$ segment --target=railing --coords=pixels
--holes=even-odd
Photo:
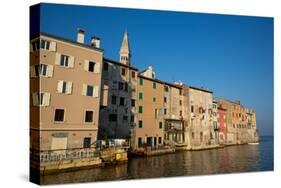
[[[30,154],[31,160],[38,161],[39,159],[41,163],[46,162],[59,161],[64,160],[83,159],[81,158],[99,157],[99,155],[100,151],[98,149],[94,148],[74,148],[76,149],[57,150],[37,151],[39,150],[30,150],[31,153]]]

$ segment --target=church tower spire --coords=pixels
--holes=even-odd
[[[130,51],[129,44],[128,35],[127,31],[125,31],[122,43],[120,50],[120,62],[123,64],[130,65]]]

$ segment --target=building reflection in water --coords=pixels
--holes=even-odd
[[[199,151],[183,151],[172,154],[142,158],[134,158],[129,160],[128,163],[122,164],[115,166],[109,166],[101,168],[89,169],[72,172],[69,172],[51,175],[41,177],[42,183],[45,184],[54,184],[67,183],[82,182],[101,181],[116,180],[131,179],[148,178],[171,177],[177,176],[198,175],[245,172],[258,171],[263,170],[260,161],[259,145],[242,145],[240,146],[232,146],[218,149]]]

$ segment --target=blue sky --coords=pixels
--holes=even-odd
[[[257,123],[261,135],[273,135],[273,18],[242,16],[236,16],[212,14],[204,14],[181,12],[172,12],[145,10],[96,7],[44,4],[41,8],[41,31],[69,39],[76,40],[76,31],[79,26],[86,30],[85,42],[89,43],[92,34],[101,38],[101,46],[105,51],[105,56],[112,59],[119,60],[119,50],[125,29],[129,32],[129,37],[132,56],[132,64],[141,70],[145,69],[149,64],[153,65],[157,78],[170,82],[179,81],[195,86],[203,86],[214,91],[215,97],[223,97],[233,100],[239,100],[245,105],[257,111]]]

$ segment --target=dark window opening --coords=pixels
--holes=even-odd
[[[83,147],[86,148],[90,148],[91,144],[91,137],[86,137],[84,138]]]
[[[93,111],[86,111],[85,116],[85,122],[93,122]]]
[[[55,112],[55,121],[61,122],[64,121],[64,109],[56,109]]]
[[[94,72],[94,69],[95,63],[90,61],[89,64],[88,71],[90,72]]]

